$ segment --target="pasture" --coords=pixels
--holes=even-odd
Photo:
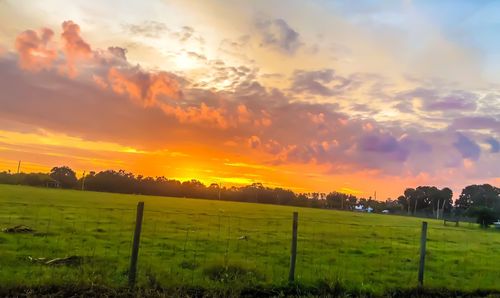
[[[168,287],[237,288],[259,286],[279,286],[288,283],[292,218],[293,210],[299,213],[296,281],[302,284],[339,283],[348,288],[377,293],[396,288],[415,288],[417,283],[421,222],[420,218],[244,203],[89,192],[0,185],[0,229],[23,225],[35,230],[29,233],[0,233],[0,284],[6,287],[52,285],[99,285],[111,287],[126,287],[137,201],[146,202],[139,255],[137,280],[140,287]],[[443,222],[430,219],[429,223],[425,275],[425,287],[469,291],[478,289],[487,290],[499,290],[500,232],[491,229],[483,230],[472,224],[462,224],[458,227],[443,226]],[[46,264],[47,260],[73,256],[79,261],[75,264]]]

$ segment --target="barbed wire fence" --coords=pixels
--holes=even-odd
[[[0,224],[4,230],[3,243],[5,255],[1,258],[7,261],[3,271],[9,274],[4,283],[10,284],[25,283],[29,285],[34,284],[49,284],[55,281],[62,283],[89,283],[110,285],[122,283],[120,275],[112,274],[113,271],[127,272],[131,241],[131,233],[134,223],[130,215],[134,213],[133,209],[82,207],[38,204],[34,205],[12,202],[2,204]]]
[[[207,285],[214,282],[219,283],[235,282],[240,278],[262,282],[276,283],[286,280],[287,276],[289,252],[289,239],[282,233],[284,225],[290,223],[288,218],[245,217],[220,213],[218,214],[183,213],[182,219],[178,219],[180,214],[160,211],[146,211],[144,215],[145,219],[141,242],[141,254],[144,260],[139,266],[139,276],[146,277],[148,282],[153,285],[157,282],[156,278],[163,280],[174,280],[184,285]]]
[[[146,206],[143,216],[134,284],[152,287],[211,287],[215,285],[286,285],[291,281],[290,274],[293,257],[293,243],[292,215],[271,217],[231,214],[221,211],[215,213],[148,210]],[[58,283],[99,284],[113,286],[125,286],[134,272],[131,260],[137,210],[133,208],[110,208],[2,202],[0,212],[0,227],[7,229],[0,236],[0,281],[6,285],[40,285]],[[370,214],[353,213],[349,222],[345,222],[334,213],[317,219],[308,212],[298,218],[296,261],[292,276],[295,283],[313,284],[318,282],[339,283],[358,288],[377,290],[419,286],[418,274],[420,265],[422,228],[419,219],[399,224],[395,218],[393,224],[378,222],[376,218],[366,219]],[[425,274],[425,286],[472,290],[476,288],[497,289],[496,275],[500,272],[490,263],[490,257],[500,252],[500,233],[494,230],[479,230],[474,225],[446,226],[437,221],[431,221],[426,235]]]

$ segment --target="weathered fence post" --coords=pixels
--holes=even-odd
[[[295,267],[296,263],[297,245],[297,240],[298,220],[298,212],[293,212],[292,234],[291,248],[290,265],[289,278],[289,282],[293,282],[295,278]]]
[[[133,243],[131,257],[128,280],[129,282],[129,287],[135,287],[137,267],[138,256],[140,241],[140,237],[142,226],[144,206],[144,202],[138,202],[137,209],[136,222]]]
[[[422,222],[421,240],[420,243],[420,260],[419,264],[418,281],[419,286],[422,287],[423,285],[424,279],[425,259],[426,251],[427,231],[427,222]]]

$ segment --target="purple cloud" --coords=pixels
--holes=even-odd
[[[477,109],[477,105],[476,103],[478,96],[473,93],[461,90],[453,90],[447,94],[443,95],[441,91],[435,89],[421,88],[422,87],[401,93],[397,97],[402,98],[404,103],[414,98],[418,98],[422,100],[423,105],[421,110],[430,111],[473,111]],[[400,104],[401,108],[406,106],[404,104]]]
[[[388,156],[389,160],[399,161],[403,161],[407,159],[409,155],[409,149],[402,145],[397,139],[390,135],[377,133],[378,134],[371,134],[362,136],[358,143],[361,152],[365,152],[381,154]]]
[[[464,135],[460,133],[457,133],[457,136],[458,140],[453,144],[455,148],[459,151],[463,158],[468,158],[474,160],[478,160],[480,156],[480,151],[481,153],[480,147],[475,142]]]
[[[466,116],[455,119],[450,126],[455,129],[490,129],[497,132],[500,132],[500,121],[492,117],[486,116]]]
[[[336,75],[333,69],[324,69],[322,70],[310,71],[298,70],[293,73],[291,90],[297,93],[307,93],[324,96],[332,96],[340,93],[351,86],[352,80]]]
[[[491,137],[492,138],[488,138],[486,141],[490,146],[490,152],[492,153],[496,153],[500,152],[500,144],[495,138]]]
[[[373,135],[367,135],[361,138],[359,144],[361,149],[365,151],[377,152],[382,153],[392,152],[398,149],[398,142],[394,137],[387,135],[377,135],[371,134]]]
[[[475,110],[477,106],[475,102],[472,100],[451,96],[447,96],[437,101],[428,103],[429,104],[424,105],[424,108],[429,111],[436,110],[444,111],[457,110],[464,110],[471,111]]]

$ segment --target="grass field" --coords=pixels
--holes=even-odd
[[[73,284],[118,287],[126,285],[137,201],[145,201],[144,223],[139,258],[138,285],[142,287],[170,287],[183,286],[236,289],[251,286],[279,286],[287,283],[290,252],[292,212],[299,211],[298,246],[296,280],[301,284],[332,283],[338,282],[349,288],[377,293],[390,289],[416,287],[421,219],[407,217],[266,205],[174,198],[73,191],[0,185],[0,228],[6,228],[21,224],[31,227],[36,232],[27,234],[0,233],[0,284],[6,287]],[[464,224],[459,227],[443,226],[442,221],[428,220],[429,224],[425,278],[425,286],[433,288],[499,290],[500,232],[493,230],[481,230],[476,225]],[[28,257],[49,259],[69,256],[83,257],[82,263],[75,266],[64,265],[50,266],[31,261]]]

